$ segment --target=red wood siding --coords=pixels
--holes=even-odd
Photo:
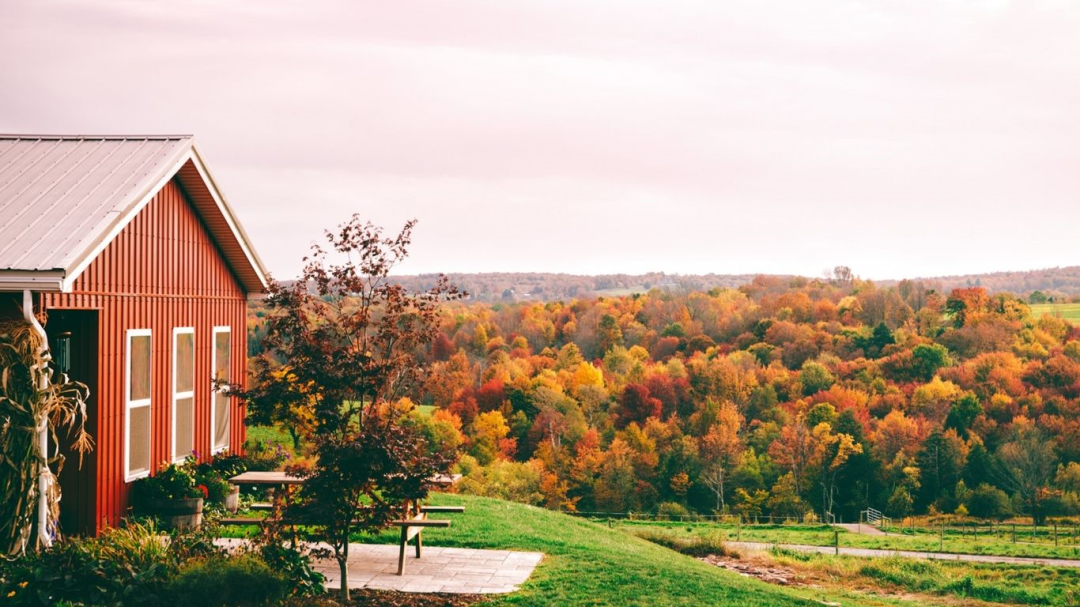
[[[72,293],[43,293],[41,302],[46,309],[99,309],[97,392],[93,411],[96,447],[94,455],[97,493],[89,519],[95,532],[108,524],[114,524],[127,513],[129,484],[125,482],[124,444],[126,331],[131,328],[152,330],[152,414],[151,467],[171,459],[172,328],[190,326],[195,328],[195,439],[196,449],[204,459],[210,453],[211,377],[212,327],[231,326],[231,372],[233,380],[244,381],[246,361],[246,295],[176,181],[167,184],[76,280]],[[244,411],[237,401],[232,406],[230,445],[236,451],[244,441]]]

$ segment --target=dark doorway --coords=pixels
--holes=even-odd
[[[48,313],[46,328],[54,361],[54,370],[62,371],[61,365],[67,367],[67,373],[70,379],[84,383],[88,387],[90,396],[87,402],[87,430],[97,442],[97,415],[98,330],[99,314],[97,310],[74,310],[52,309]],[[79,455],[70,449],[70,437],[59,435],[61,453],[65,455],[65,461],[59,475],[60,488],[62,492],[60,514],[61,532],[66,535],[92,535],[95,531],[97,457],[94,451],[84,455],[80,466]]]

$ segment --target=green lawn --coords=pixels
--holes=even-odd
[[[544,552],[545,558],[521,591],[487,601],[485,605],[637,605],[656,607],[683,605],[783,606],[792,605],[820,605],[823,599],[842,605],[911,605],[891,599],[869,599],[865,594],[851,595],[841,590],[825,593],[819,590],[782,588],[739,576],[598,523],[539,508],[487,498],[438,494],[431,501],[438,505],[464,505],[467,513],[449,515],[453,522],[452,528],[432,530],[425,534],[425,543],[430,545],[487,549],[506,549]],[[399,538],[396,532],[389,531],[374,537],[359,538],[366,542],[393,543]]]
[[[1056,303],[1052,304],[1031,304],[1032,315],[1036,318],[1040,317],[1045,314],[1050,314],[1059,315],[1063,318],[1070,321],[1080,323],[1080,303]]]
[[[740,531],[735,525],[725,524],[685,522],[617,521],[617,527],[632,532],[662,531],[679,536],[706,538],[716,541],[732,541],[738,539],[751,542],[832,546],[835,538],[833,529],[824,525],[761,525],[743,526]],[[1000,536],[973,539],[951,530],[945,537],[944,552],[969,554],[1080,559],[1080,545],[1074,544],[1071,536],[1062,535],[1058,547],[1046,541],[1044,535],[1040,533],[1043,543],[1012,543],[1003,526]],[[884,536],[868,536],[840,530],[839,540],[841,546],[865,548],[928,551],[939,551],[941,544],[937,534],[922,532],[914,536],[895,534]]]

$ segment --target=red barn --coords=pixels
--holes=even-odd
[[[161,463],[179,460],[194,451],[204,458],[215,452],[240,449],[245,438],[242,403],[212,392],[213,375],[243,383],[246,363],[246,301],[266,289],[266,272],[230,206],[216,186],[191,136],[0,136],[0,314],[21,314],[25,296],[48,317],[45,327],[56,363],[69,368],[69,375],[90,387],[89,430],[97,445],[80,470],[70,459],[60,477],[62,531],[92,533],[126,515],[130,482],[152,473]]]

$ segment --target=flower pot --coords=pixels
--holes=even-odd
[[[149,510],[161,520],[164,527],[174,529],[180,529],[189,528],[196,529],[201,525],[204,498],[186,498],[188,499],[154,500],[148,504]]]
[[[224,504],[227,511],[234,514],[239,508],[239,486],[230,484],[229,486],[230,490],[226,495]]]

